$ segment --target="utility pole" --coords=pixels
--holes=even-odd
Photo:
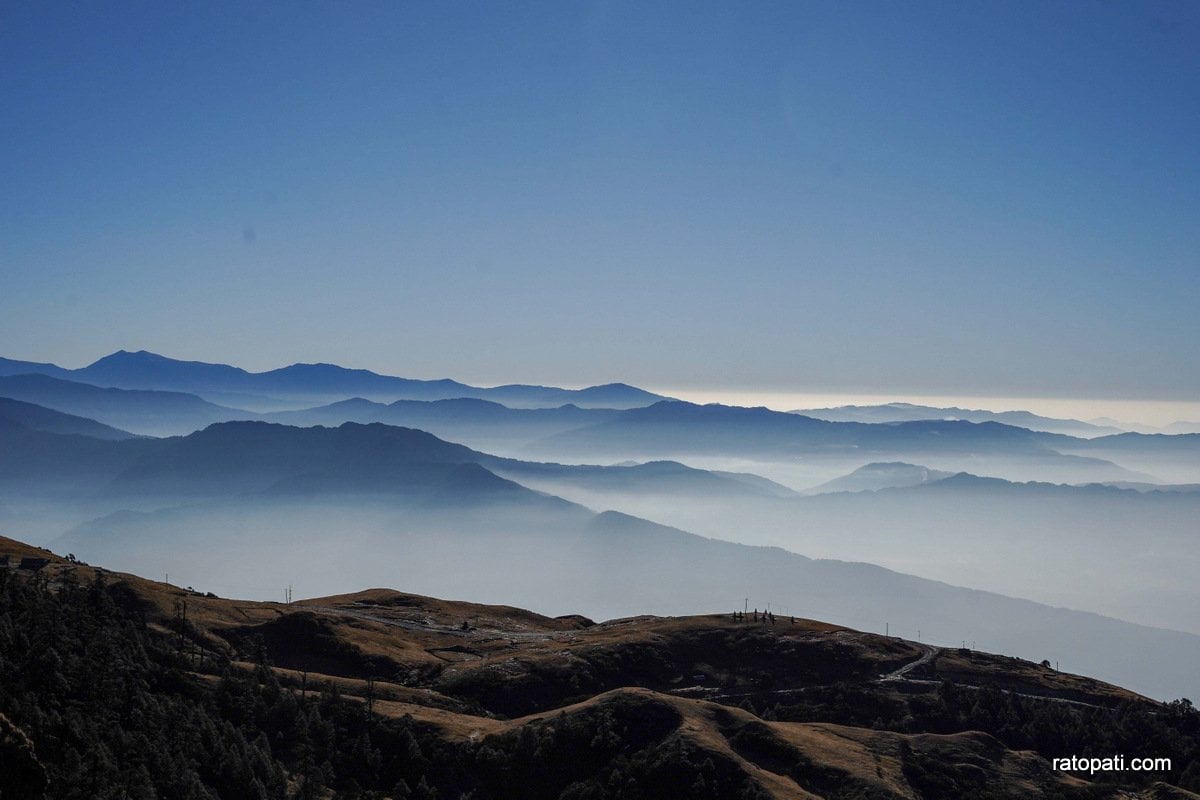
[[[885,621],[885,637],[888,637],[890,634],[889,627],[889,623]]]

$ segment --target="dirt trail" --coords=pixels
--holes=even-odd
[[[880,682],[903,680],[909,672],[918,667],[929,663],[940,652],[940,648],[918,643],[911,643],[922,649],[923,653],[919,658],[891,672],[884,675],[879,678]]]

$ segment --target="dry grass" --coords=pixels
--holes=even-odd
[[[1079,782],[1050,773],[1048,763],[1031,753],[1009,751],[984,733],[906,735],[831,724],[766,722],[741,709],[646,688],[623,686],[560,707],[507,720],[495,719],[470,701],[437,691],[438,682],[402,679],[406,672],[519,681],[532,675],[569,675],[577,668],[640,663],[625,656],[647,654],[684,673],[697,667],[691,654],[712,646],[728,652],[707,654],[712,663],[731,656],[741,667],[786,673],[823,657],[851,667],[866,681],[925,652],[915,644],[811,620],[762,625],[734,621],[727,615],[628,618],[595,624],[581,618],[550,618],[517,608],[449,601],[378,589],[287,604],[219,599],[135,576],[105,572],[108,583],[140,609],[152,626],[169,627],[183,604],[196,636],[208,646],[235,654],[244,636],[277,628],[284,633],[273,656],[280,682],[309,694],[332,684],[343,695],[363,703],[370,694],[375,712],[383,717],[411,717],[457,742],[478,742],[620,700],[667,705],[679,714],[677,734],[702,750],[733,762],[774,798],[819,798],[817,783],[802,786],[804,770],[845,781],[898,798],[916,798],[900,761],[905,750],[935,757],[940,763],[967,764],[1018,795],[1040,796],[1045,786]],[[1015,690],[1107,701],[1144,698],[1102,682],[999,656],[943,650],[931,666],[937,676],[973,685],[998,684]],[[88,583],[97,570],[9,539],[0,538],[0,556],[50,558],[43,573],[53,586],[69,575]],[[288,647],[301,654],[316,644],[340,654],[341,672],[315,672],[287,668]],[[738,744],[737,734],[750,726],[767,740],[772,756],[757,755]],[[1197,797],[1162,785],[1142,792],[1144,797]],[[368,682],[382,663],[392,674]],[[723,679],[732,677],[726,668],[705,666]],[[298,637],[290,638],[290,624],[300,621]],[[255,668],[240,660],[237,668]]]
[[[1115,705],[1127,700],[1151,703],[1157,702],[1126,689],[1084,676],[1061,672],[1021,659],[973,651],[946,649],[939,652],[933,660],[931,677],[969,685],[990,685],[1013,691],[1072,699],[1096,704]]]

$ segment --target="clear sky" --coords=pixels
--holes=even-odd
[[[1166,399],[1200,399],[1200,6],[1191,2],[692,3],[7,3],[0,4],[0,355],[79,366],[120,347],[261,369],[317,359],[409,376],[582,385],[611,381],[693,389]]]

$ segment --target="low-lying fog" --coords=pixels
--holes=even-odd
[[[1024,601],[962,589],[890,572],[867,564],[815,561],[775,549],[749,547],[701,538],[616,514],[593,515],[572,505],[535,511],[493,505],[449,512],[348,498],[323,502],[227,500],[150,512],[117,512],[50,542],[55,551],[71,552],[87,562],[158,579],[169,574],[171,583],[226,596],[279,601],[290,584],[297,598],[341,593],[379,586],[447,598],[516,605],[549,614],[581,613],[599,619],[645,613],[665,614],[727,612],[749,605],[915,639],[953,646],[965,641],[992,652],[1061,661],[1063,669],[1083,672],[1167,699],[1200,691],[1193,668],[1200,660],[1200,637],[1141,627],[1089,614],[1056,610]]]
[[[596,491],[560,480],[523,478],[514,479],[597,510],[614,509],[706,536],[749,544],[776,546],[811,557],[870,562],[930,579],[1027,598],[1058,606],[1093,611],[1144,624],[1200,632],[1200,504],[1200,493],[1146,493],[1095,486],[1015,485],[961,477],[920,487],[787,498],[694,495],[667,496],[637,492]],[[782,465],[692,458],[693,466],[757,472],[796,488],[831,479],[833,470],[810,464]]]

